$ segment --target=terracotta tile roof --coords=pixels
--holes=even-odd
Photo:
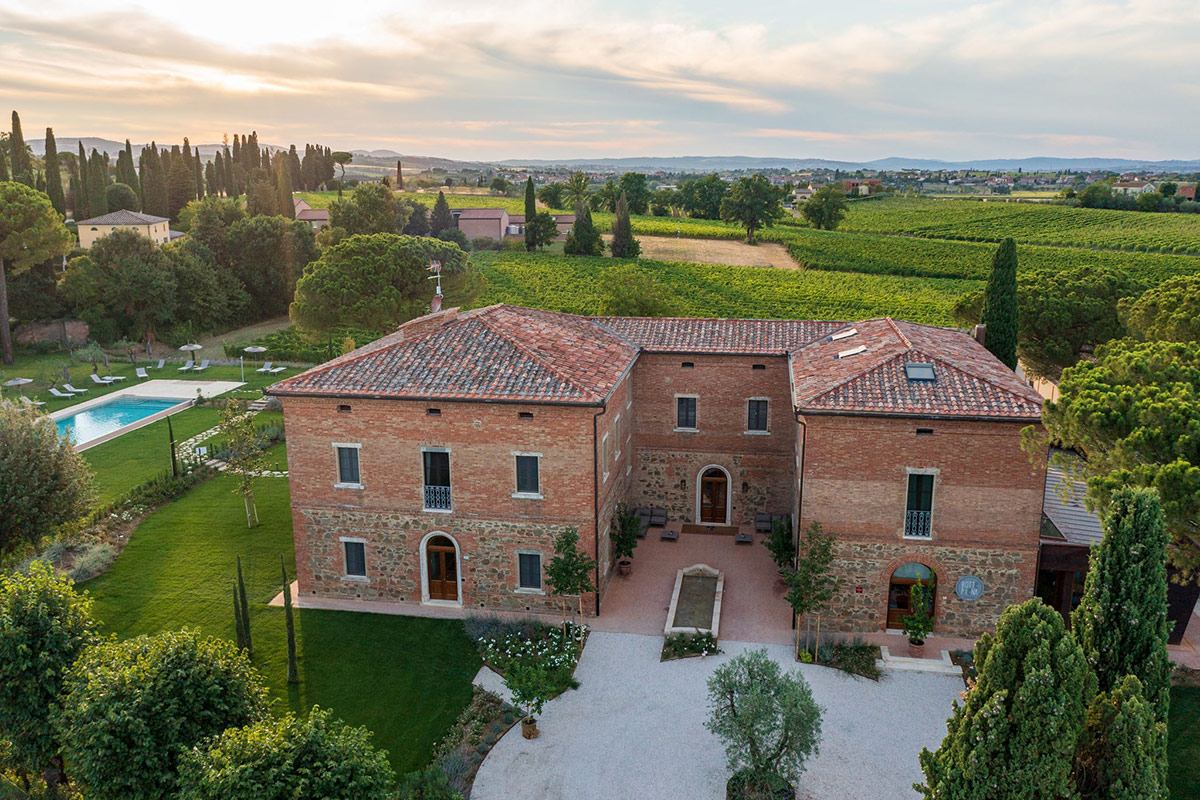
[[[844,326],[843,322],[811,321],[671,318],[624,318],[603,317],[594,319],[597,323],[642,349],[652,352],[739,354],[773,354],[782,355]]]
[[[886,318],[861,321],[842,329],[854,334],[834,340],[827,336],[792,353],[793,396],[796,405],[802,412],[899,414],[1039,420],[1042,398],[965,332],[893,320]],[[933,364],[934,381],[909,380],[906,364]]]
[[[168,218],[151,215],[122,209],[99,216],[79,221],[75,224],[80,225],[131,225],[135,226],[156,224],[162,222],[169,222]]]
[[[502,305],[460,313],[455,309],[413,320],[385,338],[270,387],[271,393],[281,395],[317,395],[435,399],[496,400],[582,404],[599,404],[612,390],[637,356],[637,349],[581,317]]]
[[[329,220],[329,211],[325,209],[318,209],[307,208],[303,209],[298,209],[294,217],[299,220]]]

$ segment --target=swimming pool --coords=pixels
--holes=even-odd
[[[55,421],[61,437],[71,436],[77,445],[93,441],[160,412],[185,404],[187,400],[122,395]]]

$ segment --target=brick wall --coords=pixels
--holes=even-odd
[[[902,563],[916,561],[938,569],[938,633],[971,637],[992,626],[1004,606],[1030,598],[1034,591],[1045,467],[1032,465],[1020,446],[1020,423],[922,420],[808,415],[801,518],[802,528],[816,522],[838,538],[838,570],[845,584],[833,611],[838,626],[846,630],[876,630],[884,627],[891,572]],[[931,538],[925,540],[904,537],[908,468],[935,471]],[[960,601],[952,590],[958,578],[971,573],[985,581],[985,596],[970,602]],[[917,428],[933,431],[917,436]]]
[[[786,513],[792,507],[796,426],[791,407],[787,358],[778,356],[671,355],[642,353],[633,371],[633,407],[636,413],[633,501],[638,505],[665,506],[672,520],[696,521],[697,475],[710,464],[722,467],[730,474],[729,496],[731,524],[751,524],[757,512]],[[747,433],[747,401],[751,398],[766,398],[769,403],[769,435]],[[697,432],[676,431],[677,395],[697,395]]]

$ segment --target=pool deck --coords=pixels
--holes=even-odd
[[[59,410],[48,415],[55,422],[121,397],[137,397],[180,400],[178,404],[99,437],[75,444],[75,451],[80,452],[113,439],[125,433],[145,426],[191,406],[195,401],[198,391],[206,397],[212,397],[235,389],[245,384],[231,381],[210,381],[153,379],[129,385],[125,387]]]

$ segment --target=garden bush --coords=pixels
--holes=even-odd
[[[711,632],[698,632],[692,633],[684,633],[672,634],[665,637],[661,657],[662,661],[673,660],[695,655],[704,656],[718,654],[722,652],[718,646],[717,640]]]

